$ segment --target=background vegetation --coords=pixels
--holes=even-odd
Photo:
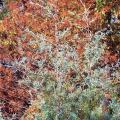
[[[0,112],[0,120],[119,120],[120,118],[120,31],[120,11],[119,7],[120,5],[119,0],[45,0],[6,0],[0,9]]]

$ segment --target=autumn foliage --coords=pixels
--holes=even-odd
[[[56,92],[60,93],[58,85],[61,85],[64,92],[68,94],[79,94],[76,92],[79,87],[82,92],[80,94],[84,94],[84,91],[88,89],[92,90],[93,89],[85,81],[89,77],[93,77],[88,79],[92,80],[96,74],[95,71],[104,68],[106,70],[105,66],[109,66],[119,64],[120,54],[120,39],[118,35],[120,25],[119,18],[120,20],[119,0],[50,0],[45,1],[41,0],[8,0],[6,3],[7,14],[0,20],[0,101],[1,99],[0,106],[2,117],[6,120],[11,119],[16,120],[20,120],[22,116],[26,120],[30,120],[35,119],[33,116],[29,118],[29,113],[40,113],[38,114],[44,118],[41,120],[47,120],[44,113],[41,112],[43,108],[39,108],[35,103],[40,101],[43,97],[49,105],[54,104],[60,106],[62,106],[61,100],[64,104],[68,103],[62,99],[65,98],[66,100],[65,95],[56,99],[53,91],[46,90],[50,81],[55,87]],[[105,99],[103,101],[102,112],[106,112],[109,113],[110,111],[109,105],[113,98],[116,96],[118,102],[119,100],[119,90],[115,95],[111,95],[111,91],[104,89],[103,80],[107,85],[107,81],[104,81],[104,78],[109,78],[113,80],[111,69],[111,71],[107,71],[99,76],[101,80],[101,86],[95,86],[96,93],[100,90],[99,100],[101,96]],[[83,110],[75,110],[76,114],[80,111],[79,115],[76,115],[75,120],[81,119],[87,119],[86,107],[83,103]],[[100,53],[95,47],[95,53],[93,53],[93,57],[89,59],[92,55],[91,56],[87,54],[87,49],[89,53],[89,51],[94,52],[94,48],[96,45],[100,46]],[[64,119],[65,120],[69,119],[73,120],[74,113],[71,119],[68,114],[74,111],[74,106],[73,111],[66,113],[67,110],[64,112],[67,117],[60,118],[60,120]],[[115,89],[120,89],[119,86],[118,78],[116,75],[114,82],[110,84],[117,84]],[[52,96],[56,100],[60,103],[51,103],[48,98]],[[33,87],[34,82],[39,83],[39,80],[42,87],[37,88]],[[92,113],[96,109],[90,99],[89,105],[93,107],[91,109]],[[99,104],[95,102],[98,98],[93,98],[96,106]],[[44,78],[47,80],[44,80],[41,76],[45,74]],[[96,42],[100,37],[100,43]],[[50,74],[52,77],[48,78]],[[56,107],[57,111],[58,109],[62,109]],[[116,73],[119,72],[118,68]],[[87,106],[87,109],[91,107]],[[102,33],[104,34],[102,38]],[[52,112],[51,114],[55,116]],[[92,59],[95,57],[95,60]],[[67,68],[64,66],[67,65]]]

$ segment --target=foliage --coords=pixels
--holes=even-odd
[[[118,9],[119,1],[107,0],[78,0],[49,0],[45,1],[39,0],[8,0],[6,3],[6,7],[1,14],[0,29],[0,76],[2,76],[0,79],[0,101],[1,119],[32,120],[90,120],[111,119],[112,120],[119,119],[120,115],[119,113],[120,109],[119,102],[120,104],[120,89],[119,85],[120,69],[120,37],[119,28],[120,24],[119,19],[120,12]]]

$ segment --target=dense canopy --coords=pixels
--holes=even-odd
[[[0,120],[119,120],[120,116],[120,7],[120,0],[0,0]]]

